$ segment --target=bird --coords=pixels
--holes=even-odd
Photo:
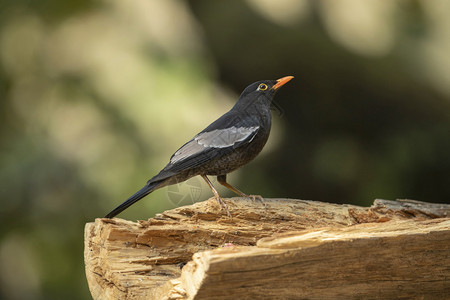
[[[263,80],[252,83],[244,89],[235,105],[228,111],[182,146],[171,156],[168,164],[156,175],[147,181],[146,185],[105,216],[105,218],[112,218],[152,192],[157,189],[185,181],[192,177],[200,175],[206,182],[221,207],[231,216],[226,204],[207,176],[216,176],[219,183],[240,196],[245,197],[250,197],[227,182],[227,174],[241,167],[254,159],[262,150],[268,139],[271,127],[271,105],[276,92],[285,84],[295,77],[286,76],[276,80]]]

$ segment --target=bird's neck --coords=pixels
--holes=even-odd
[[[246,112],[250,114],[253,114],[258,113],[256,114],[270,115],[270,112],[271,100],[266,97],[260,96],[261,97],[256,97],[248,99],[242,100],[244,99],[239,99],[232,109],[233,110],[241,112]]]
[[[250,122],[255,125],[266,127],[270,128],[271,124],[271,115],[270,104],[271,106],[270,100],[265,97],[256,97],[252,99],[247,99],[244,101],[238,101],[232,109],[233,112],[234,110],[237,114],[241,115]]]

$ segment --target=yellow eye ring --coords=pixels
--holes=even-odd
[[[258,89],[256,90],[263,91],[267,90],[268,86],[266,84],[262,83],[258,86]]]

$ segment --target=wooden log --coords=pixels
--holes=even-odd
[[[450,205],[425,203],[411,200],[377,200],[368,208],[351,205],[340,205],[311,201],[280,199],[266,199],[264,204],[244,198],[226,199],[231,211],[232,219],[220,211],[214,199],[167,211],[147,221],[132,222],[119,219],[96,219],[94,223],[85,224],[85,260],[88,283],[94,299],[273,299],[328,298],[338,299],[361,298],[379,299],[409,297],[440,298],[450,294]]]

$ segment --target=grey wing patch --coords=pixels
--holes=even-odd
[[[195,154],[198,153],[202,152],[205,148],[204,146],[197,143],[195,139],[193,139],[187,143],[174,153],[171,158],[170,161],[172,164],[178,161],[182,160]]]
[[[170,163],[174,163],[201,152],[208,148],[225,148],[234,146],[235,144],[243,141],[251,137],[250,142],[258,131],[259,126],[247,127],[233,127],[223,129],[219,129],[208,132],[204,132],[197,135],[189,142],[187,143],[174,153],[170,160]]]
[[[234,127],[234,126],[226,129],[214,130],[210,132],[205,132],[198,135],[193,139],[200,145],[203,145],[204,147],[223,148],[229,147],[233,145],[246,139],[257,131],[259,127],[258,126],[250,127]]]

